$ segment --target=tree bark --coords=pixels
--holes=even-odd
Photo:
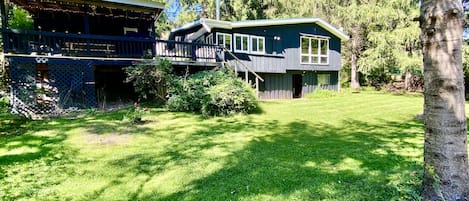
[[[412,79],[412,73],[408,70],[407,69],[405,75],[405,79],[404,83],[405,85],[404,87],[406,91],[409,91],[410,89],[410,87]]]
[[[358,71],[357,57],[355,53],[352,53],[351,58],[351,88],[355,89],[360,88],[359,78]]]
[[[466,144],[467,132],[465,109],[464,84],[462,66],[462,35],[464,23],[464,12],[460,0],[424,0],[422,3],[420,20],[422,33],[421,37],[423,48],[425,95],[424,111],[425,123],[424,163],[423,196],[424,200],[445,200],[449,201],[464,200],[469,200],[469,184],[467,142]]]
[[[355,26],[352,39],[351,54],[351,87],[352,89],[356,89],[360,88],[359,78],[358,71],[358,56],[357,49],[359,49],[357,40],[359,40],[359,35],[358,37],[359,29],[360,28],[356,27]]]

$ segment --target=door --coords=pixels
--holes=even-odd
[[[302,75],[300,74],[293,74],[292,77],[292,84],[293,90],[292,88],[293,94],[293,98],[301,98],[302,96]]]

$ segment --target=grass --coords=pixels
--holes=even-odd
[[[415,115],[422,112],[423,97],[369,93],[349,94],[328,98],[281,101],[270,101],[261,103],[263,113],[225,118],[204,119],[198,115],[168,112],[163,109],[155,109],[142,117],[147,123],[132,125],[120,122],[126,110],[105,114],[100,113],[79,119],[56,119],[40,121],[24,121],[3,113],[0,117],[0,200],[374,200],[419,200],[423,146],[423,123],[412,119]]]

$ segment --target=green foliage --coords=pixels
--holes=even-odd
[[[144,108],[140,107],[138,103],[134,103],[134,106],[128,109],[127,113],[123,116],[122,121],[122,122],[135,124],[142,123],[142,116],[148,112],[149,110],[148,108]]]
[[[155,60],[147,60],[134,66],[125,67],[125,71],[127,75],[126,82],[132,82],[134,87],[135,92],[139,95],[140,100],[153,100],[158,98],[161,99],[165,99],[164,94],[163,96],[165,86],[167,81],[172,79],[172,66],[170,61],[165,59],[159,59]]]
[[[368,83],[375,87],[378,83],[385,84],[388,80],[389,70],[397,68],[402,72],[413,71],[421,69],[423,64],[421,57],[421,51],[419,45],[419,38],[420,30],[417,23],[413,22],[412,18],[419,15],[417,6],[410,6],[406,4],[401,5],[385,4],[381,10],[382,18],[387,21],[380,21],[372,27],[367,35],[367,39],[368,43],[359,61],[360,70],[367,78]]]
[[[255,96],[253,91],[248,84],[239,79],[227,79],[223,82],[209,88],[207,92],[209,99],[204,99],[202,106],[202,114],[205,116],[228,116],[233,114],[238,113],[248,114],[257,109],[257,100]]]
[[[9,98],[5,96],[5,97],[0,94],[0,113],[8,113],[9,111]]]
[[[167,17],[165,12],[163,12],[156,22],[155,29],[157,39],[158,38],[168,38],[170,30],[171,30],[172,26],[172,24],[167,21]]]
[[[30,14],[25,10],[21,8],[15,6],[11,11],[11,15],[9,20],[8,22],[9,28],[14,29],[30,30],[34,29],[34,24]]]
[[[306,94],[305,97],[310,99],[323,98],[327,98],[334,97],[339,95],[339,92],[319,88],[310,93]]]
[[[205,116],[224,116],[239,113],[249,113],[253,111],[257,108],[257,101],[251,88],[233,75],[228,69],[222,69],[217,71],[203,71],[195,74],[185,79],[178,79],[172,84],[170,92],[171,96],[168,101],[167,105],[170,110],[175,111],[196,112],[201,113]]]
[[[8,76],[5,68],[0,66],[0,93],[3,90],[7,91],[6,90],[8,86]],[[0,62],[2,62],[1,60]]]
[[[260,0],[231,0],[229,1],[220,1],[220,14],[221,20],[236,21],[244,20],[261,19],[267,18],[264,11],[268,6],[267,2]],[[201,18],[209,18],[214,19],[216,18],[215,1],[209,0],[186,0],[181,2],[183,11],[179,17],[178,15],[178,22],[175,24],[179,25]],[[199,6],[204,8],[200,11],[195,9]]]
[[[170,97],[167,103],[168,108],[173,111],[196,112],[201,112],[202,107],[202,103],[206,102],[206,100],[210,98],[206,91],[213,86],[218,84],[228,77],[224,69],[219,71],[202,71],[188,77],[189,78],[174,79],[170,86],[169,91]]]

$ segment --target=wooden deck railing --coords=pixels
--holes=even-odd
[[[203,44],[184,42],[160,40],[149,38],[145,38],[121,36],[92,35],[88,34],[77,34],[53,32],[49,32],[25,30],[5,30],[4,35],[4,49],[5,53],[33,54],[45,54],[69,56],[105,57],[128,58],[141,58],[145,56],[162,57],[175,61],[219,62],[223,60],[223,49],[215,45]]]
[[[87,34],[78,34],[51,32],[24,30],[6,30],[4,34],[4,49],[6,53],[47,54],[61,54],[67,56],[84,56],[107,57],[120,57],[139,58],[146,54],[153,54],[155,40],[150,38],[143,38],[116,36],[93,35]]]
[[[183,61],[206,62],[219,62],[223,61],[223,48],[216,45],[195,43],[175,41],[157,40],[156,45],[155,51],[157,56],[169,59],[175,61]]]
[[[255,82],[256,96],[259,97],[259,81],[265,82],[264,81],[264,79],[248,66],[241,61],[238,57],[229,50],[225,48],[225,52],[229,55],[234,59],[234,71],[237,76],[238,73],[237,68],[238,70],[238,65],[239,63],[244,70],[245,76],[245,82],[249,83],[249,73],[252,73],[255,77]]]

